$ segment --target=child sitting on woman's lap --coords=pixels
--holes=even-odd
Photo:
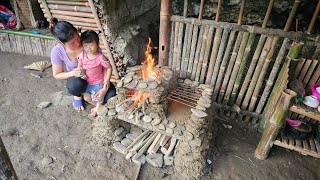
[[[85,100],[91,104],[96,107],[91,109],[89,116],[95,117],[97,114],[97,112],[103,101],[105,95],[109,87],[112,70],[109,60],[99,51],[99,38],[97,33],[93,31],[89,30],[81,34],[81,42],[83,46],[84,51],[79,55],[78,60],[78,66],[84,70],[85,74],[82,78],[87,80],[88,84],[86,91],[83,96]],[[107,71],[105,77],[103,71]],[[100,91],[103,93],[96,93]]]

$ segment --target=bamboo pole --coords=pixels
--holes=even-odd
[[[201,0],[200,5],[199,15],[198,19],[201,20],[202,18],[203,13],[204,1],[206,0]]]
[[[184,31],[184,23],[178,23],[178,29],[179,27],[178,35],[177,50],[176,67],[176,71],[179,72],[180,72],[181,68],[181,60],[182,56],[181,58],[182,48],[182,42]]]
[[[244,99],[241,106],[244,110],[245,109],[248,107],[248,103],[249,103],[251,97],[254,90],[254,86],[255,86],[257,82],[259,77],[259,73],[261,72],[264,61],[267,55],[270,50],[272,41],[272,38],[267,38],[266,42],[259,58],[257,65],[255,69],[255,71],[250,82],[250,83],[249,87],[247,91]]]
[[[299,75],[298,80],[300,80],[302,83],[304,79],[306,74],[309,70],[308,70],[311,64],[312,60],[306,59],[305,63]],[[293,78],[292,80],[294,80]]]
[[[295,1],[291,10],[289,16],[285,25],[284,30],[285,32],[289,31],[289,29],[291,25],[292,21],[293,20],[295,16],[299,5],[301,1],[299,0],[295,0]]]
[[[49,4],[48,7],[51,10],[64,10],[68,11],[83,12],[92,12],[90,8],[91,7],[76,6],[60,5],[55,5]],[[46,8],[42,3],[40,6],[41,8],[45,8],[46,10]],[[46,0],[42,0],[42,2],[44,1]]]
[[[199,69],[201,71],[199,83],[203,83],[206,75],[208,64],[209,54],[211,49],[211,45],[213,37],[214,27],[212,26],[209,27],[208,40],[206,46],[205,52],[203,60],[202,67],[203,68]]]
[[[219,21],[221,8],[222,2],[222,0],[218,0],[218,4],[216,13],[215,20],[217,23]]]
[[[213,96],[213,101],[220,101],[216,98],[218,98],[218,94],[220,89],[222,85],[223,78],[225,75],[225,70],[228,63],[229,58],[231,50],[235,40],[235,35],[236,31],[231,31],[228,41],[227,45],[223,58],[219,71],[217,79],[216,84],[214,87]]]
[[[310,79],[314,71],[316,66],[317,66],[318,62],[318,60],[312,60],[311,59],[312,63],[306,74],[305,79],[304,77],[303,83],[306,89],[308,88],[307,86]]]
[[[45,9],[45,14],[47,14],[48,18],[51,19],[52,17],[51,12],[50,12],[48,4],[47,5],[46,0],[41,0],[40,8],[41,7]]]
[[[188,0],[184,0],[184,6],[183,13],[183,17],[187,17],[188,13]]]
[[[159,37],[159,47],[160,47],[159,51],[158,64],[161,66],[165,65],[166,67],[168,64],[169,51],[170,29],[170,22],[171,10],[171,6],[172,0],[161,0],[160,20]]]
[[[302,70],[303,66],[304,66],[305,60],[306,59],[302,58],[297,65],[296,69],[295,67],[294,79],[297,79],[299,75],[301,70]]]
[[[219,48],[215,64],[210,83],[212,87],[218,86],[220,86],[216,84],[216,80],[219,73],[219,71],[221,64],[222,59],[226,46],[226,42],[228,38],[229,32],[229,30],[228,29],[224,29],[223,32],[221,42],[219,42]],[[217,36],[221,37],[221,34]],[[218,28],[217,31],[219,31]]]
[[[224,77],[222,85],[220,91],[219,95],[218,102],[222,103],[224,98],[228,83],[229,82],[229,78],[231,74],[234,64],[237,54],[240,44],[242,39],[243,33],[244,32],[240,31],[237,36],[237,38],[231,55],[230,59],[225,76]]]
[[[175,24],[174,28],[175,26],[174,35],[175,33],[174,40],[174,44],[173,55],[172,70],[176,70],[177,62],[177,58],[178,44],[179,28],[179,22],[174,22]]]
[[[0,29],[0,33],[12,34],[22,36],[26,36],[40,38],[52,40],[55,40],[53,36],[44,35],[38,34],[33,34],[29,32],[24,32],[20,31],[10,30]]]
[[[186,31],[184,39],[183,49],[182,56],[181,67],[180,75],[182,78],[186,78],[187,73],[187,69],[189,58],[190,51],[191,45],[191,38],[190,38],[192,34],[193,26],[192,24],[187,24],[186,27]]]
[[[242,24],[242,22],[244,11],[245,4],[246,0],[241,0],[240,11],[238,18],[237,24],[240,25]]]
[[[267,120],[271,117],[272,109],[273,108],[275,107],[275,103],[276,103],[280,96],[281,90],[285,88],[288,78],[289,66],[292,58],[293,59],[297,59],[298,57],[299,51],[301,51],[301,49],[300,45],[294,44],[292,44],[290,48],[289,52],[282,67],[280,71],[277,79],[273,89],[268,100],[265,108],[263,111],[263,118],[260,120],[259,125],[260,129],[263,129],[265,125],[265,120]]]
[[[313,74],[313,75],[310,80],[307,86],[308,87],[310,87],[314,84],[318,82],[317,81],[320,77],[320,65],[318,62],[318,67],[317,68]]]
[[[252,59],[244,81],[242,85],[236,101],[236,105],[241,106],[241,104],[243,97],[246,92],[250,81],[251,81],[252,77],[254,71],[261,52],[266,39],[266,37],[265,35],[261,35],[260,37],[257,45]],[[266,28],[268,20],[270,16],[274,0],[270,0],[268,6],[264,20],[262,26],[262,28]],[[251,33],[254,35],[252,36],[256,36],[256,34],[255,33]],[[252,37],[254,38],[256,37]],[[249,47],[251,47],[250,45]]]
[[[191,67],[190,67],[192,72],[191,75],[191,79],[194,80],[196,76],[196,68],[194,67],[197,67],[199,58],[202,45],[202,41],[204,34],[204,27],[202,26],[200,26],[200,30],[198,38],[197,46],[195,54],[194,62],[193,62]]]
[[[248,40],[249,34],[248,32],[245,32],[242,39],[240,46],[235,63],[233,67],[232,73],[228,84],[226,93],[224,97],[224,104],[227,104],[229,100],[229,98],[231,94],[235,80],[236,77],[238,72],[242,57],[243,57],[244,51]]]
[[[266,101],[269,96],[270,91],[274,83],[275,77],[276,79],[278,69],[280,66],[280,64],[286,53],[289,47],[289,39],[286,38],[283,42],[279,52],[276,58],[275,64],[272,66],[274,67],[271,72],[268,81],[266,82],[266,86],[262,94],[262,96],[255,111],[257,113],[261,113],[265,104]]]
[[[269,122],[265,129],[255,152],[255,157],[262,160],[267,158],[269,152],[273,144],[273,143],[277,136],[279,131],[281,128],[284,122],[284,120],[287,114],[288,114],[288,110],[291,105],[292,98],[296,96],[296,93],[288,89],[284,91],[280,91],[282,92],[280,98],[277,102],[276,106],[275,107],[275,111],[272,112],[272,115]]]
[[[191,45],[191,50],[188,62],[187,73],[187,78],[190,78],[191,79],[192,72],[193,66],[194,61],[196,52],[196,46],[199,38],[198,37],[199,26],[198,25],[194,25],[193,28],[192,38]],[[201,37],[200,34],[199,37]],[[201,32],[200,33],[201,35]]]
[[[174,50],[173,52],[174,46],[174,40],[175,36],[176,36],[174,32],[175,26],[174,22],[172,22],[171,27],[170,43],[169,52],[169,60],[168,64],[169,62],[168,66],[172,69],[173,69],[172,66],[173,60],[173,56]]]
[[[79,22],[92,24],[96,24],[96,20],[93,18],[87,18],[77,17],[73,16],[73,13],[68,15],[64,15],[54,14],[52,12],[52,16],[58,19],[59,19],[67,21],[74,21]],[[46,14],[45,17],[48,17]],[[74,14],[76,14],[75,12]]]
[[[194,25],[212,25],[216,28],[227,28],[231,30],[233,30],[247,32],[258,34],[262,34],[270,36],[278,36],[284,38],[288,38],[291,40],[295,40],[296,38],[296,32],[289,32],[279,29],[275,29],[258,27],[254,26],[246,25],[238,25],[233,23],[221,22],[217,22],[210,20],[200,20],[193,18],[185,18],[181,16],[172,15],[171,17],[171,21],[179,22],[190,23]],[[299,40],[305,42],[306,45],[313,45],[317,46],[320,45],[320,36],[318,35],[309,34],[301,32],[299,32]]]
[[[232,92],[229,100],[229,104],[233,105],[235,103],[238,93],[238,89],[240,85],[242,78],[242,77],[245,72],[245,68],[247,61],[249,57],[249,54],[251,50],[251,47],[253,43],[255,38],[255,34],[251,33],[250,33],[247,44],[246,45],[243,57],[242,56],[241,62],[236,78]]]
[[[81,2],[65,1],[61,1],[51,0],[47,0],[47,3],[50,4],[55,4],[64,5],[79,6],[85,6],[89,7],[89,3],[87,2]]]
[[[16,24],[16,29],[18,29],[18,30],[22,28],[21,19],[20,21],[20,16],[16,0],[12,0],[12,4],[16,18],[17,23]]]
[[[71,15],[75,17],[81,17],[90,18],[94,18],[93,14],[92,13],[78,12],[67,11],[59,10],[50,10],[54,17],[55,17],[54,14],[63,15]]]
[[[119,79],[119,74],[116,66],[112,55],[110,49],[110,48],[106,39],[104,35],[103,34],[102,39],[107,51],[106,55],[109,60],[112,67],[112,70],[116,78]],[[91,10],[96,20],[97,24],[98,27],[101,32],[105,32],[104,31],[100,23],[100,21],[97,15],[97,13],[92,0],[88,0],[90,5]]]
[[[201,50],[199,56],[199,61],[197,62],[197,66],[194,66],[193,69],[195,69],[196,73],[195,72],[195,77],[191,79],[194,80],[200,83],[204,83],[202,82],[200,82],[200,74],[201,68],[203,61],[206,48],[207,44],[208,35],[209,31],[209,27],[205,26],[204,27],[204,35],[202,36],[203,40],[202,38]]]

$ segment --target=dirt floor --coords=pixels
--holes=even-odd
[[[87,117],[88,111],[79,113],[71,109],[71,98],[66,96],[65,82],[53,80],[50,68],[41,74],[42,78],[31,77],[30,73],[39,74],[39,72],[23,69],[23,66],[38,60],[49,60],[48,58],[0,52],[0,134],[8,152],[17,175],[21,179],[57,179],[61,180],[68,179],[108,179],[112,180],[133,179],[139,170],[138,166],[125,159],[122,155],[114,151],[99,147],[94,143],[91,133],[91,120]],[[276,147],[273,148],[267,160],[261,161],[254,158],[254,151],[259,139],[259,134],[252,131],[245,125],[232,119],[213,117],[216,127],[218,136],[214,139],[215,149],[212,150],[212,157],[207,158],[213,162],[206,171],[206,175],[203,179],[315,179],[320,179],[320,160]],[[139,179],[185,179],[175,172],[174,167],[168,167],[161,169],[146,164],[141,167]],[[35,108],[38,104],[45,101],[54,103],[46,109]]]

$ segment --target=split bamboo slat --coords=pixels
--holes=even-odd
[[[226,49],[221,64],[218,75],[216,83],[214,87],[213,96],[213,101],[218,101],[218,94],[222,85],[223,78],[225,74],[226,67],[229,61],[230,53],[232,49],[233,43],[234,45],[236,31],[231,31],[228,41]]]
[[[303,67],[300,72],[299,76],[298,77],[298,81],[299,79],[302,83],[303,81],[303,80],[311,64],[311,61],[313,60],[310,60],[306,59]]]
[[[209,26],[204,26],[204,32],[202,42],[201,48],[199,56],[199,59],[197,63],[197,66],[192,67],[195,69],[195,78],[191,80],[194,80],[198,82],[202,83],[204,82],[200,82],[200,75],[202,67],[202,62],[203,64],[205,51],[207,48],[208,38],[209,30]]]
[[[198,38],[199,27],[198,25],[193,25],[192,39],[191,42],[191,50],[188,62],[187,73],[187,78],[190,78],[191,80],[193,66],[196,52],[196,51],[198,40],[201,38]],[[203,34],[200,31],[200,35]],[[202,36],[199,36],[200,37]]]
[[[221,86],[220,93],[219,92],[218,102],[221,103],[222,103],[226,92],[227,86],[229,82],[230,76],[232,72],[233,67],[236,59],[237,53],[239,49],[241,41],[242,41],[243,34],[244,33],[240,31],[237,36],[237,38],[231,54],[230,60],[228,65],[227,70],[224,77],[223,82]]]
[[[172,70],[175,70],[177,65],[177,54],[178,48],[177,50],[178,46],[178,40],[179,26],[179,22],[174,22],[175,25],[174,26],[175,29],[174,30],[175,37],[174,38],[174,42],[173,55],[172,66]]]
[[[204,56],[201,70],[200,78],[199,82],[203,83],[206,76],[207,69],[208,65],[208,60],[211,48],[211,45],[213,37],[214,32],[214,28],[215,27],[211,26],[209,28],[208,38],[207,42]]]
[[[186,78],[187,74],[187,70],[189,58],[191,45],[191,38],[190,38],[192,34],[193,26],[192,24],[187,24],[186,27],[186,33],[184,38],[184,42],[182,56],[181,72],[180,76],[183,78]]]
[[[229,34],[229,30],[228,29],[224,29],[223,32],[221,41],[219,42],[220,46],[219,44],[218,52],[216,56],[216,60],[213,71],[210,83],[212,87],[215,87],[216,83],[216,82],[218,75],[222,60],[224,51],[225,51],[226,45],[226,43],[228,39]],[[220,34],[216,36],[221,37],[221,31],[219,32]],[[208,76],[210,76],[209,74]]]
[[[303,59],[300,59],[295,71],[294,76],[295,74],[294,79],[297,79],[300,73],[300,72],[302,69],[304,65],[305,61],[304,57]]]
[[[181,58],[182,51],[182,47],[183,41],[182,43],[183,37],[184,27],[184,23],[178,23],[178,36],[176,56],[177,56],[176,61],[176,69],[174,69],[178,72],[180,72],[181,68],[181,62],[182,56]]]
[[[202,25],[200,28],[199,36],[196,49],[195,54],[195,56],[192,64],[190,68],[192,72],[191,73],[191,80],[194,80],[196,75],[196,68],[198,64],[200,53],[202,45],[202,41],[204,34],[204,28]]]
[[[232,72],[228,85],[224,98],[224,102],[222,103],[226,104],[228,103],[236,78],[241,62],[242,56],[243,58],[245,48],[249,37],[249,33],[247,32],[245,32],[242,39],[239,49],[239,51],[237,53],[237,57],[235,63],[233,67]]]
[[[170,41],[169,54],[168,65],[171,69],[172,68],[173,56],[174,41],[175,33],[174,35],[175,30],[174,32],[175,27],[175,23],[173,21],[171,24],[171,32]]]

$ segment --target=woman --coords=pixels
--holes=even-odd
[[[52,18],[50,24],[50,28],[52,35],[60,42],[51,50],[51,59],[53,75],[55,79],[60,80],[67,80],[67,88],[69,93],[73,96],[72,100],[74,109],[78,111],[84,110],[82,95],[86,90],[88,84],[86,80],[82,79],[83,72],[81,68],[78,68],[78,63],[77,58],[79,54],[84,50],[80,42],[80,37],[75,27],[71,23],[64,21],[60,21],[58,22],[56,18]],[[100,90],[94,95],[99,99],[104,96],[104,105],[108,99],[116,95],[116,91],[114,85],[110,82],[109,88]],[[66,67],[66,73],[64,70],[64,64]],[[104,68],[104,74],[108,73]]]

